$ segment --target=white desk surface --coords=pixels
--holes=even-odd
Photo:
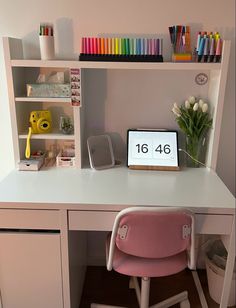
[[[119,210],[125,207],[130,206],[148,205],[149,206],[182,206],[195,209],[195,212],[206,213],[231,214],[235,212],[235,199],[215,172],[205,168],[193,169],[186,169],[179,171],[142,171],[130,170],[125,167],[118,167],[110,169],[97,171],[89,169],[53,169],[45,171],[34,172],[26,171],[12,171],[0,184],[0,208],[19,208],[60,209],[64,208],[69,209],[96,210]]]

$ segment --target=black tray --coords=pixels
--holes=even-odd
[[[82,61],[99,61],[118,62],[163,62],[163,56],[161,55],[100,55],[84,54],[80,54],[79,56],[79,60]]]

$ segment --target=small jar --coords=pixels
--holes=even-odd
[[[74,130],[74,126],[70,117],[61,116],[60,119],[60,130],[61,130],[63,134],[73,134]]]

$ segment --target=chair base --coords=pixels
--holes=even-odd
[[[169,298],[157,304],[150,306],[149,305],[149,298],[150,282],[150,278],[147,277],[143,277],[142,280],[141,291],[138,282],[137,277],[131,277],[129,287],[135,289],[136,294],[139,305],[140,308],[167,308],[172,306],[178,303],[180,303],[180,308],[190,308],[190,304],[188,299],[188,295],[187,291],[185,291]],[[128,307],[114,306],[97,304],[93,303],[92,305],[91,303],[91,308],[126,308]]]
[[[116,306],[106,305],[94,303],[92,303],[90,307],[91,308],[126,308],[128,307]]]

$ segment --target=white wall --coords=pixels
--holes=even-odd
[[[190,0],[179,0],[178,3],[172,0],[151,0],[147,1],[135,0],[126,1],[122,0],[118,1],[103,0],[97,1],[93,0],[60,0],[40,1],[16,0],[12,1],[0,0],[0,17],[1,23],[0,36],[9,36],[23,38],[26,56],[30,58],[39,58],[38,37],[38,29],[39,23],[45,21],[54,23],[55,27],[56,48],[58,53],[58,58],[71,58],[76,59],[79,53],[80,41],[81,36],[95,36],[102,33],[125,34],[158,34],[165,39],[164,55],[167,61],[170,57],[170,46],[168,34],[168,26],[175,24],[190,24],[193,34],[200,30],[219,31],[224,39],[230,39],[232,43],[232,49],[223,117],[218,164],[217,170],[225,183],[234,194],[235,192],[235,179],[234,175],[235,165],[235,95],[234,91],[235,77],[235,61],[234,56],[235,52],[235,0],[200,0],[196,1]],[[7,90],[3,55],[2,42],[0,42],[0,163],[0,179],[13,167],[13,160]],[[181,82],[177,82],[177,87],[181,87]]]

